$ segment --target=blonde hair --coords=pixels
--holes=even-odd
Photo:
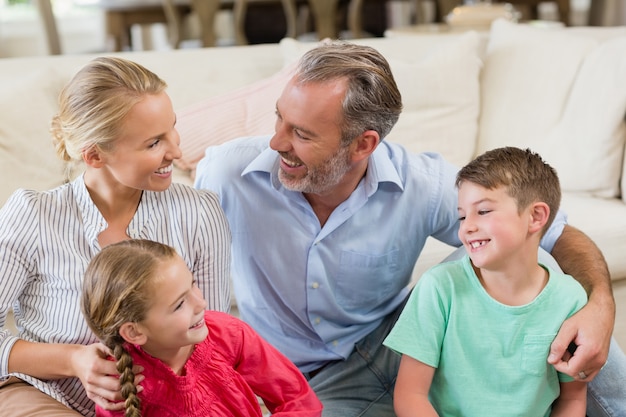
[[[59,112],[52,118],[51,131],[57,155],[66,162],[75,163],[82,161],[82,152],[95,146],[103,150],[111,149],[112,144],[119,135],[124,119],[133,106],[148,94],[160,94],[167,87],[166,83],[155,74],[137,63],[117,57],[100,57],[94,59],[77,72],[61,92],[59,98]]]
[[[135,376],[132,370],[133,364],[132,358],[124,346],[125,342],[119,331],[122,324],[129,322],[137,323],[144,320],[152,302],[154,278],[163,262],[170,260],[176,256],[176,252],[172,247],[149,240],[136,239],[119,242],[106,247],[90,261],[85,274],[81,302],[81,308],[88,325],[101,342],[113,351],[117,364],[117,369],[120,374],[121,393],[125,401],[126,417],[140,417],[140,402],[134,382]]]

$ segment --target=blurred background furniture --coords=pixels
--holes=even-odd
[[[337,38],[354,39],[358,38],[382,36],[386,27],[386,4],[389,0],[306,0],[313,24],[313,32],[316,39],[320,40],[326,38]],[[421,4],[422,0],[398,0],[400,1]],[[365,30],[366,23],[374,27],[374,30]],[[379,27],[381,22],[384,27]]]
[[[279,39],[283,37],[295,38],[305,32],[304,28],[298,29],[298,23],[309,18],[312,22],[315,39],[334,38],[339,37],[343,21],[343,11],[347,9],[347,25],[350,38],[359,38],[366,35],[363,29],[363,17],[365,0],[190,0],[191,8],[199,17],[202,42],[204,46],[215,46],[214,20],[219,9],[232,8],[235,34],[235,44],[244,45],[249,43],[246,32],[251,26],[257,26],[264,23],[274,27],[281,24],[277,20],[283,18],[285,23],[285,30],[280,34]],[[174,39],[173,45],[178,44],[174,41],[180,38],[180,29],[182,25],[182,16],[179,15],[176,0],[163,0],[167,21]],[[280,18],[269,8],[265,8],[265,16],[261,17],[256,11],[262,6],[280,5],[282,9]],[[377,3],[384,7],[385,0],[370,0],[366,3]],[[255,6],[252,18],[248,12],[248,6]],[[408,1],[421,2],[421,0],[406,0]]]
[[[52,7],[51,0],[36,0],[36,4],[39,16],[42,23],[46,39],[47,48],[50,55],[60,55],[62,52],[60,39]]]
[[[364,31],[363,25],[364,5],[364,0],[350,0],[348,8],[348,28],[352,38],[360,38],[368,36]],[[408,2],[412,3],[412,8],[416,18],[414,20],[415,24],[426,23],[426,20],[423,12],[423,0],[405,0]]]
[[[142,25],[168,22],[164,5],[161,0],[98,0],[91,5],[102,10],[105,15],[105,23],[107,35],[108,49],[114,51],[131,50],[131,27],[136,24]],[[181,16],[186,15],[191,12],[191,8],[189,0],[174,0],[171,7],[176,9],[176,15]],[[170,38],[178,45],[181,27],[174,27],[170,34]]]
[[[545,0],[493,0],[493,3],[510,3],[522,13],[522,20],[536,20],[540,18],[539,8],[541,3],[549,2]],[[464,3],[463,0],[435,0],[435,22],[445,22],[445,18],[455,7]],[[559,16],[559,20],[566,25],[569,25],[570,7],[570,0],[551,0],[557,7]],[[612,0],[618,2],[624,2],[624,0]]]
[[[36,54],[80,53],[98,51],[138,50],[239,44],[274,43],[285,37],[296,37],[302,40],[314,40],[326,37],[340,37],[346,39],[383,36],[386,29],[394,30],[411,25],[425,25],[420,30],[433,30],[433,23],[445,26],[445,14],[462,0],[55,0],[56,22],[49,0],[29,0],[35,21],[21,24],[13,17],[4,16],[0,56],[16,56]],[[569,24],[574,26],[587,25],[626,25],[626,0],[569,0]],[[537,5],[540,20],[559,20],[558,5],[556,1],[548,1]],[[526,8],[527,13],[522,20],[532,19],[530,0],[511,0],[519,10]],[[72,11],[69,17],[66,3],[72,1],[81,11]],[[24,37],[26,24],[31,26],[28,41]],[[85,20],[80,17],[84,12]]]
[[[235,40],[238,45],[248,44],[244,28],[248,4],[265,4],[279,2],[283,6],[287,29],[284,36],[295,37],[296,31],[296,0],[99,0],[94,4],[105,12],[107,32],[112,42],[111,50],[116,51],[131,49],[130,35],[131,27],[136,24],[142,25],[157,23],[163,23],[167,24],[169,43],[174,48],[178,48],[184,38],[184,20],[192,12],[196,14],[199,21],[200,36],[202,47],[216,46],[215,19],[218,11],[222,9],[232,9],[234,17]]]
[[[286,23],[286,30],[285,37],[296,37],[297,15],[296,0],[191,0],[192,9],[199,17],[202,42],[203,46],[214,46],[216,41],[214,26],[216,14],[220,8],[229,8],[233,10],[233,15],[235,34],[235,43],[238,45],[245,45],[249,43],[245,32],[245,27],[248,5],[249,3],[264,4],[280,2],[282,6]],[[182,24],[180,17],[176,15],[175,0],[163,0],[164,7],[168,18],[168,24],[178,28]]]
[[[315,25],[315,30],[318,39],[331,38],[337,38],[338,31],[337,28],[337,11],[339,0],[309,0],[309,2]]]
[[[541,3],[546,1],[544,0],[506,0],[506,2],[513,4],[516,8],[522,12],[522,20],[538,20],[540,17],[539,8]],[[570,0],[553,0],[556,5],[558,10],[559,20],[566,26],[570,25]],[[617,0],[620,1],[624,0]]]
[[[621,26],[626,25],[626,0],[591,0],[589,11],[589,26]]]

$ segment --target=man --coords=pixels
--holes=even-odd
[[[304,55],[294,76],[287,84],[276,105],[276,133],[271,137],[244,138],[208,150],[198,167],[196,187],[214,190],[219,194],[233,233],[233,285],[242,317],[300,368],[324,404],[325,417],[375,416],[394,416],[392,395],[400,357],[382,345],[407,296],[412,269],[428,236],[459,247],[457,199],[454,183],[457,170],[436,154],[410,154],[403,147],[383,141],[397,120],[402,109],[401,97],[386,60],[375,49],[335,41],[317,47]],[[589,304],[564,324],[552,347],[551,360],[559,370],[588,381],[594,378],[607,359],[615,311],[606,264],[599,250],[584,234],[565,224],[565,216],[560,213],[541,245],[554,256],[564,270],[582,282],[589,295]],[[625,369],[623,354],[614,346],[618,363],[607,367],[590,392],[600,391],[601,401],[626,416],[624,401],[623,385],[608,371]],[[571,360],[565,354],[570,341],[579,346]]]

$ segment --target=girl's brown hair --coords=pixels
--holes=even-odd
[[[117,362],[117,369],[120,375],[121,392],[126,406],[126,417],[140,417],[140,403],[134,381],[133,360],[124,346],[125,342],[119,331],[122,324],[129,322],[142,322],[151,306],[154,277],[164,261],[170,260],[176,256],[176,251],[169,246],[154,241],[137,239],[124,241],[107,246],[91,260],[85,274],[81,302],[82,311],[89,326],[102,343],[111,349]]]

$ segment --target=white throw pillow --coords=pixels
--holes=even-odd
[[[7,83],[0,83],[0,113],[5,122],[0,123],[0,158],[3,162],[2,168],[5,174],[0,182],[0,205],[4,204],[10,195],[19,188],[24,188],[42,191],[58,186],[64,182],[64,164],[56,155],[50,133],[50,122],[57,109],[57,99],[65,81],[50,68],[35,70]]]
[[[394,39],[375,38],[354,40],[355,43],[374,47],[385,56],[389,63],[402,95],[404,108],[399,120],[386,139],[403,145],[413,152],[435,151],[442,154],[449,161],[459,166],[465,165],[473,157],[475,148],[480,101],[479,78],[482,62],[480,58],[482,43],[479,33],[468,32],[460,35],[440,36],[419,36]],[[292,63],[308,50],[314,47],[318,43],[305,43],[290,39],[283,39],[280,44],[286,65]]]
[[[477,136],[480,105],[480,91],[479,80],[482,63],[478,56],[479,37],[475,32],[470,32],[450,42],[444,47],[434,51],[426,56],[420,62],[409,63],[389,57],[389,62],[402,95],[404,108],[397,123],[389,134],[387,140],[403,144],[409,150],[416,153],[430,151],[441,153],[450,162],[460,167],[470,161],[474,155]]]
[[[481,82],[482,107],[480,117],[477,153],[507,145],[530,148],[540,153],[559,173],[564,191],[586,192],[601,196],[618,196],[624,144],[623,118],[626,111],[626,31],[612,28],[591,30],[545,29],[498,20],[492,26]]]

